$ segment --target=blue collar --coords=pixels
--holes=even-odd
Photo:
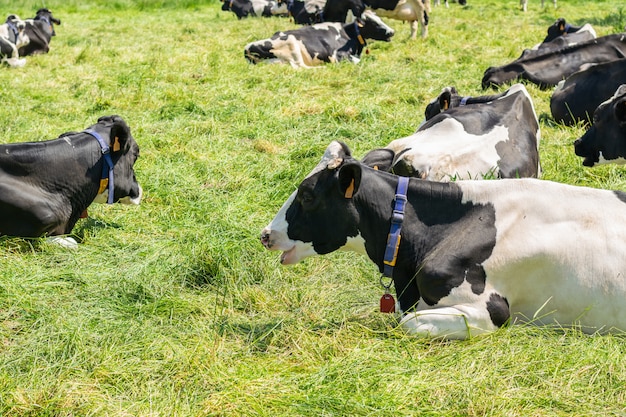
[[[114,204],[114,165],[110,153],[110,148],[98,133],[92,130],[88,129],[83,132],[90,135],[96,139],[100,145],[103,157],[105,162],[102,167],[102,174],[98,194],[101,194],[108,186],[108,191],[109,189],[107,204]]]
[[[12,32],[15,37],[15,39],[14,43],[17,44],[18,40],[19,32],[16,24],[12,21],[7,19],[7,21],[5,22],[9,28]]]
[[[398,177],[399,179],[396,190],[393,214],[391,220],[390,230],[388,237],[387,244],[383,261],[384,265],[384,269],[383,272],[384,276],[392,278],[393,276],[393,270],[396,264],[399,245],[401,238],[401,229],[404,216],[404,210],[407,200],[406,195],[410,178],[404,177]]]

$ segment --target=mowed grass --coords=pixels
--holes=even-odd
[[[409,25],[387,20],[397,31],[392,43],[373,43],[359,65],[344,63],[306,72],[279,65],[248,66],[243,57],[244,44],[295,26],[286,18],[236,20],[234,14],[222,12],[218,1],[49,1],[45,3],[62,21],[48,55],[29,57],[23,69],[0,68],[2,143],[56,138],[62,132],[85,129],[103,115],[118,114],[126,119],[142,150],[135,169],[146,194],[141,207],[95,205],[73,231],[82,243],[74,252],[33,239],[0,238],[0,416],[622,416],[626,414],[626,340],[622,335],[588,336],[575,329],[546,329],[518,325],[466,342],[436,342],[408,337],[398,330],[395,317],[377,312],[381,290],[377,269],[368,260],[351,253],[335,253],[290,267],[280,267],[277,253],[265,251],[258,241],[259,232],[317,161],[331,140],[344,140],[358,157],[397,138],[411,134],[422,120],[424,107],[444,86],[453,85],[463,94],[481,95],[480,81],[487,66],[504,64],[544,38],[547,26],[562,15],[572,23],[592,22],[599,35],[619,32],[626,23],[624,8],[613,1],[562,0],[557,10],[531,0],[527,14],[520,11],[517,0],[471,0],[468,7],[433,8],[429,39],[409,41]],[[552,123],[549,108],[550,92],[527,85],[541,120],[543,178],[572,184],[626,190],[624,168],[613,166],[587,170],[573,153],[572,141],[585,131],[580,127],[568,128]],[[42,2],[0,0],[0,11],[31,18]]]

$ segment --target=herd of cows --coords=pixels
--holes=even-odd
[[[529,322],[542,325],[577,326],[586,333],[626,331],[626,193],[575,186],[542,180],[539,156],[540,127],[530,95],[520,80],[538,85],[542,89],[554,88],[550,107],[555,120],[568,125],[583,123],[588,129],[574,144],[574,151],[588,168],[603,163],[626,163],[626,120],[625,33],[598,37],[590,25],[574,27],[561,18],[550,27],[546,39],[509,64],[486,69],[482,83],[484,89],[515,83],[502,93],[466,98],[449,86],[425,108],[425,120],[415,133],[368,152],[359,161],[345,143],[334,141],[327,148],[319,164],[304,179],[259,236],[265,249],[281,251],[280,262],[285,265],[297,263],[308,257],[345,249],[363,254],[378,266],[380,273],[392,280],[398,300],[395,308],[384,307],[387,294],[381,300],[381,311],[398,311],[401,317],[400,326],[410,333],[425,337],[462,339],[493,331],[512,322]],[[265,51],[271,51],[271,42],[282,37],[281,32],[266,42]],[[245,51],[248,59],[255,51]]]
[[[483,88],[513,84],[503,92],[475,97],[463,96],[451,85],[425,107],[425,120],[414,133],[356,159],[346,144],[334,141],[327,148],[321,160],[262,231],[259,239],[266,249],[282,251],[281,263],[286,265],[338,250],[351,250],[368,256],[394,284],[402,326],[410,333],[428,337],[462,339],[487,332],[516,321],[577,326],[589,333],[626,329],[626,193],[575,186],[542,180],[539,154],[540,126],[531,97],[521,80],[554,90],[550,104],[554,118],[563,124],[587,123],[587,132],[573,144],[584,166],[626,162],[626,79],[624,75],[624,33],[598,37],[589,25],[574,27],[561,18],[550,27],[546,39],[509,64],[485,70]],[[76,242],[67,236],[92,202],[140,204],[143,193],[133,170],[140,151],[125,121],[120,116],[105,116],[81,132],[66,132],[54,140],[0,145],[0,235],[57,238],[57,243],[75,248]],[[3,62],[19,66],[26,53],[46,52],[56,24],[61,24],[48,9],[41,9],[33,19],[22,20],[12,14],[0,28]],[[378,36],[386,40],[392,35],[371,6],[364,6],[353,23],[328,22],[305,26],[301,33],[314,37],[318,32],[331,33],[333,38],[352,37]],[[283,32],[268,40],[246,46],[248,59],[268,50],[277,57],[298,51],[298,36]],[[281,54],[266,46],[280,40]],[[232,0],[228,6],[231,10],[239,0]],[[325,40],[318,45],[333,46]]]

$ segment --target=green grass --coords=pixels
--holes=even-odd
[[[396,328],[396,318],[376,312],[381,290],[374,264],[351,253],[337,253],[281,268],[277,254],[265,251],[258,241],[259,233],[334,138],[348,142],[356,156],[413,132],[422,119],[425,106],[446,85],[455,85],[462,94],[481,94],[480,81],[487,66],[504,64],[544,38],[546,27],[561,15],[573,23],[591,22],[600,36],[620,31],[626,23],[625,11],[612,1],[562,0],[557,11],[532,0],[525,15],[514,0],[470,0],[469,7],[434,8],[428,40],[408,41],[409,25],[388,20],[398,33],[391,43],[370,43],[370,52],[358,66],[344,63],[305,72],[278,65],[248,66],[243,57],[244,44],[295,25],[281,18],[241,20],[221,11],[219,1],[70,1],[45,2],[62,21],[48,55],[29,57],[23,69],[0,68],[2,142],[51,139],[66,131],[85,129],[103,115],[123,115],[142,149],[135,169],[146,194],[141,207],[95,205],[73,231],[83,241],[74,252],[38,240],[0,238],[0,416],[558,416],[626,416],[626,341],[621,335],[587,336],[575,331],[515,326],[466,342],[442,343],[408,337]],[[559,126],[550,121],[549,92],[529,86],[542,127],[541,156],[545,179],[594,187],[626,190],[626,178],[622,167],[583,168],[571,145],[584,129]],[[30,18],[42,2],[0,0],[0,10]]]

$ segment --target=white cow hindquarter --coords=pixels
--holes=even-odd
[[[411,149],[402,154],[398,161],[403,159],[417,171],[424,174],[425,179],[436,181],[446,181],[464,179],[479,179],[487,177],[497,176],[499,171],[498,166],[499,156],[496,149],[496,144],[508,138],[508,129],[500,125],[494,127],[491,131],[479,136],[470,134],[465,131],[461,123],[453,119],[448,119],[430,128],[407,137],[393,141],[387,147],[397,154],[407,147]]]

